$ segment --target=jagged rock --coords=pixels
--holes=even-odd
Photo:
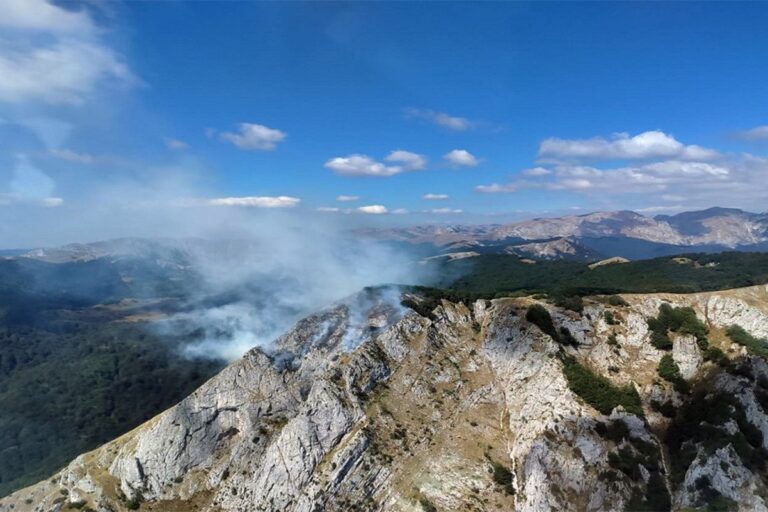
[[[123,436],[74,460],[57,475],[0,500],[0,511],[58,511],[71,504],[101,511],[145,510],[256,511],[429,510],[614,511],[656,498],[650,494],[667,488],[675,508],[700,506],[707,491],[734,501],[740,510],[766,510],[767,487],[761,472],[749,468],[730,443],[708,452],[703,445],[692,446],[697,456],[681,470],[662,454],[659,433],[680,419],[667,418],[650,408],[652,403],[669,403],[680,409],[690,400],[659,379],[655,369],[663,353],[650,345],[647,318],[655,316],[662,301],[691,307],[714,329],[737,323],[759,337],[768,330],[768,300],[764,286],[741,290],[682,296],[665,294],[625,296],[630,306],[616,308],[588,299],[582,315],[548,306],[557,326],[567,327],[580,345],[564,347],[524,319],[529,298],[484,300],[467,305],[443,301],[428,319],[401,307],[396,294],[366,291],[303,320],[275,342],[271,350],[253,349],[174,407]],[[768,365],[760,358],[744,357],[739,371],[723,369],[704,361],[694,338],[675,335],[673,355],[684,377],[695,384],[705,378],[707,389],[734,397],[734,418],[715,427],[726,436],[738,436],[747,423],[762,434],[763,448],[768,448],[768,417],[763,407],[768,387]],[[566,354],[620,386],[631,386],[639,392],[648,420],[628,413],[620,406],[605,416],[572,391],[562,367]],[[612,310],[616,323],[606,323],[604,311]]]

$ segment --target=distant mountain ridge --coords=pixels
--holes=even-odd
[[[420,257],[470,253],[483,254],[509,254],[527,258],[552,260],[593,261],[614,257],[645,259],[689,252],[756,251],[768,250],[768,213],[754,213],[732,208],[713,207],[705,210],[650,217],[628,210],[598,212],[549,218],[538,218],[506,224],[456,225],[420,225],[396,228],[360,230],[352,234],[389,243],[402,244],[410,248],[419,248]],[[101,258],[149,258],[163,266],[184,267],[195,254],[219,255],[237,253],[250,247],[251,242],[244,240],[206,240],[195,238],[121,238],[91,243],[76,243],[54,248],[37,248],[21,254],[15,253],[5,257],[27,258],[51,263],[86,262]]]
[[[589,259],[618,256],[633,259],[640,259],[686,252],[717,252],[725,250],[765,250],[768,246],[768,214],[747,212],[739,209],[714,207],[705,210],[650,217],[628,210],[601,212],[550,218],[539,218],[507,224],[467,225],[426,225],[403,228],[366,231],[368,235],[380,239],[416,244],[431,244],[440,250],[454,252],[470,250],[482,253],[508,253],[540,258]]]

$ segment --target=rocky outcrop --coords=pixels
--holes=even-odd
[[[545,305],[558,329],[566,329],[578,345],[560,343],[525,319],[532,298],[512,298],[462,303],[444,301],[426,317],[400,305],[399,295],[389,290],[368,290],[299,322],[267,351],[254,348],[177,405],[120,438],[78,458],[53,477],[0,500],[0,511],[122,510],[183,511],[449,510],[600,511],[698,507],[714,502],[743,510],[765,510],[768,490],[759,459],[768,447],[768,364],[745,354],[722,335],[722,329],[736,322],[758,337],[768,329],[766,288],[755,288],[706,294],[625,296],[625,302],[588,299],[580,313]],[[691,307],[710,328],[709,344],[722,348],[728,359],[714,362],[692,336],[672,334],[672,357],[693,389],[686,395],[658,376],[657,366],[664,353],[650,345],[647,321],[663,302]],[[643,412],[631,413],[621,405],[599,412],[591,399],[579,394],[563,367],[570,360],[619,388],[637,391]]]

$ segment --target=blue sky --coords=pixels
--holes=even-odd
[[[389,222],[481,222],[535,215],[626,208],[652,213],[721,205],[762,211],[768,194],[768,94],[768,3],[453,3],[47,2],[43,0],[0,0],[6,15],[0,19],[0,214],[6,225],[23,216],[44,222],[121,207],[259,209],[281,207],[314,215],[352,215]],[[341,194],[359,199],[339,202]]]

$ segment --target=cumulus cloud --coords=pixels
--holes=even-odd
[[[550,138],[541,142],[538,154],[541,159],[568,160],[623,160],[646,159],[710,160],[719,157],[719,152],[696,145],[683,145],[672,136],[658,130],[656,131],[647,131],[631,137],[625,133],[616,134],[610,139],[599,137],[588,139],[568,139]]]
[[[332,213],[339,212],[341,208],[335,207],[320,207],[316,208],[316,211],[321,212]]]
[[[403,168],[399,166],[388,166],[373,159],[365,155],[354,154],[349,156],[332,158],[326,162],[324,166],[338,174],[349,176],[391,176],[403,172]]]
[[[650,206],[642,208],[637,208],[633,211],[640,213],[652,214],[665,213],[672,213],[682,211],[688,208],[688,207],[681,205],[675,205],[673,206]]]
[[[762,126],[758,126],[749,130],[743,131],[738,134],[741,139],[752,141],[768,140],[768,125],[764,125]]]
[[[446,200],[450,197],[446,194],[440,194],[428,193],[423,196],[423,199],[428,200]]]
[[[94,163],[96,159],[93,155],[86,153],[76,152],[70,149],[53,149],[50,151],[51,155],[59,159],[71,162],[90,165]]]
[[[401,150],[397,150],[391,152],[384,160],[401,165],[388,165],[378,161],[366,155],[357,154],[341,157],[336,157],[329,160],[324,164],[325,167],[340,175],[351,176],[374,176],[383,177],[392,176],[403,172],[420,170],[424,168],[426,164],[426,157],[412,152]]]
[[[238,132],[224,132],[220,134],[220,139],[230,142],[240,149],[245,150],[274,150],[277,144],[285,139],[287,134],[277,129],[270,128],[260,124],[252,123],[240,123]]]
[[[479,164],[478,159],[468,151],[463,149],[454,149],[443,156],[446,162],[455,167],[473,167]]]
[[[388,213],[388,209],[382,205],[367,205],[369,206],[364,206],[357,208],[357,211],[362,213],[369,214],[384,214]]]
[[[459,214],[463,213],[463,210],[459,209],[443,208],[435,208],[437,209],[432,209],[428,211],[429,213],[436,214]]]
[[[410,171],[413,170],[420,170],[425,168],[427,162],[426,158],[422,155],[408,151],[402,150],[394,150],[385,159],[386,161],[391,162],[400,163],[404,170]]]
[[[64,202],[65,201],[61,198],[57,197],[47,197],[42,200],[43,205],[47,207],[56,207],[61,206]]]
[[[552,171],[546,168],[542,167],[533,167],[535,168],[526,169],[521,172],[522,175],[533,177],[544,176],[548,175],[552,173]]]
[[[406,110],[406,117],[421,119],[428,121],[434,124],[453,131],[465,131],[472,127],[473,123],[469,120],[465,118],[451,115],[441,112],[434,111],[429,109],[424,109],[410,108]]]
[[[352,202],[356,201],[360,199],[360,197],[355,195],[340,195],[338,196],[337,196],[336,200],[340,202]]]
[[[476,191],[484,193],[512,193],[529,186],[528,182],[521,180],[516,181],[505,184],[501,184],[495,183],[487,185],[479,185],[475,187]]]
[[[49,3],[44,0],[4,0],[3,5],[3,15],[0,19],[0,27],[18,29],[42,31],[60,34],[68,34],[89,33],[93,31],[94,27],[90,18],[84,11],[70,11]]]
[[[474,190],[486,193],[510,193],[525,189],[539,189],[592,195],[613,196],[632,194],[643,194],[668,202],[685,201],[698,204],[714,204],[731,203],[752,204],[768,199],[768,195],[763,184],[768,173],[768,159],[749,155],[739,155],[726,159],[721,159],[718,163],[677,160],[667,160],[642,164],[608,168],[566,164],[556,166],[553,173],[536,180],[514,180],[505,184],[478,185]]]
[[[122,57],[105,43],[101,34],[85,10],[70,11],[44,0],[8,0],[3,3],[3,14],[0,21],[0,101],[14,103],[38,100],[54,104],[81,104],[105,84],[135,85],[141,82],[131,71]]]
[[[164,139],[165,146],[169,149],[177,151],[188,149],[189,145],[185,142],[181,140],[173,138],[168,137]]]
[[[246,196],[244,197],[236,197],[216,198],[208,200],[207,203],[214,206],[235,206],[265,208],[289,208],[297,206],[302,201],[299,198],[287,196]]]

